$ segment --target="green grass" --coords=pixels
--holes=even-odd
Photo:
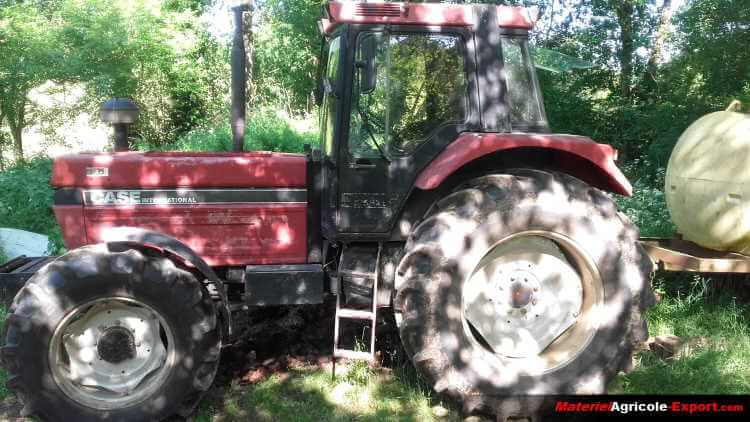
[[[725,296],[715,300],[705,300],[698,296],[683,295],[667,297],[648,313],[650,335],[655,336],[673,334],[693,344],[683,355],[671,360],[662,360],[652,352],[642,352],[637,356],[638,362],[635,371],[620,378],[620,382],[625,393],[648,394],[750,394],[750,306],[737,304],[732,297]]]
[[[443,407],[431,394],[426,394],[421,388],[393,374],[369,369],[365,364],[355,363],[350,365],[346,373],[333,381],[328,370],[308,368],[290,370],[288,374],[274,375],[252,387],[232,386],[219,402],[202,404],[196,421],[206,422],[215,420],[232,421],[256,420],[261,421],[275,421],[280,420],[306,422],[333,421],[379,421],[383,420],[404,421],[421,421],[434,420],[433,406],[443,409],[448,413],[440,420],[460,420],[458,413]]]

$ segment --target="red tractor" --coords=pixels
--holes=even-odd
[[[320,26],[326,41],[321,80],[320,147],[301,154],[258,152],[206,153],[148,153],[126,152],[69,155],[55,160],[51,183],[55,189],[54,207],[69,253],[6,276],[30,276],[10,306],[2,357],[9,374],[8,385],[22,400],[26,412],[48,420],[156,421],[174,414],[188,415],[215,379],[222,345],[235,334],[234,318],[250,306],[315,304],[337,294],[335,357],[370,358],[373,354],[339,348],[339,319],[359,319],[374,323],[377,312],[393,312],[404,347],[421,376],[438,392],[461,402],[467,412],[506,414],[518,409],[519,396],[604,393],[613,376],[629,365],[634,347],[647,336],[643,310],[654,302],[648,281],[652,263],[638,241],[638,231],[618,209],[608,193],[630,195],[631,186],[615,165],[616,150],[585,137],[550,133],[527,41],[532,24],[522,8],[484,5],[330,2]]]

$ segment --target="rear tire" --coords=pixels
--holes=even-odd
[[[410,235],[396,277],[394,305],[402,341],[416,368],[435,390],[462,403],[466,412],[501,416],[532,416],[543,403],[542,394],[601,394],[618,371],[629,368],[633,349],[648,336],[643,312],[655,302],[649,284],[651,261],[638,242],[638,230],[620,213],[607,195],[568,175],[532,170],[516,170],[509,174],[491,175],[472,180],[435,204]],[[466,298],[469,280],[495,259],[503,265],[516,265],[518,254],[529,252],[534,242],[541,245],[535,256],[550,255],[568,263],[579,276],[583,289],[581,310],[569,313],[579,317],[548,345],[542,344],[538,353],[525,355],[507,342],[510,329],[503,325],[507,315],[490,315],[486,320],[501,333],[493,344],[469,319],[472,311]],[[501,308],[521,319],[534,316],[520,307],[531,304],[530,289],[518,292],[526,293],[525,302]],[[550,285],[554,269],[532,290],[541,295]],[[559,316],[544,315],[551,324],[558,324]],[[500,309],[490,300],[483,309]],[[526,243],[510,243],[528,236]]]
[[[220,337],[215,306],[206,289],[193,274],[160,255],[150,256],[136,250],[109,250],[105,244],[76,249],[52,262],[31,278],[14,299],[6,324],[5,344],[1,353],[8,376],[7,386],[14,391],[24,405],[24,413],[46,420],[107,421],[157,421],[176,414],[187,416],[193,411],[203,393],[211,386],[219,364]]]

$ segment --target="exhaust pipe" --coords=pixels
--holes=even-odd
[[[239,1],[237,6],[233,7],[234,21],[234,31],[231,55],[231,123],[233,139],[233,151],[238,152],[242,152],[244,147],[244,139],[246,112],[246,54],[244,46],[243,12],[252,10],[252,0],[246,0],[244,1]]]

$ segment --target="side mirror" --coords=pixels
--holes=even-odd
[[[359,81],[359,90],[360,94],[368,94],[374,91],[377,83],[377,68],[376,64],[377,46],[377,37],[373,34],[365,34],[360,38],[359,45],[359,49],[358,54],[359,58],[355,63],[357,70]]]

